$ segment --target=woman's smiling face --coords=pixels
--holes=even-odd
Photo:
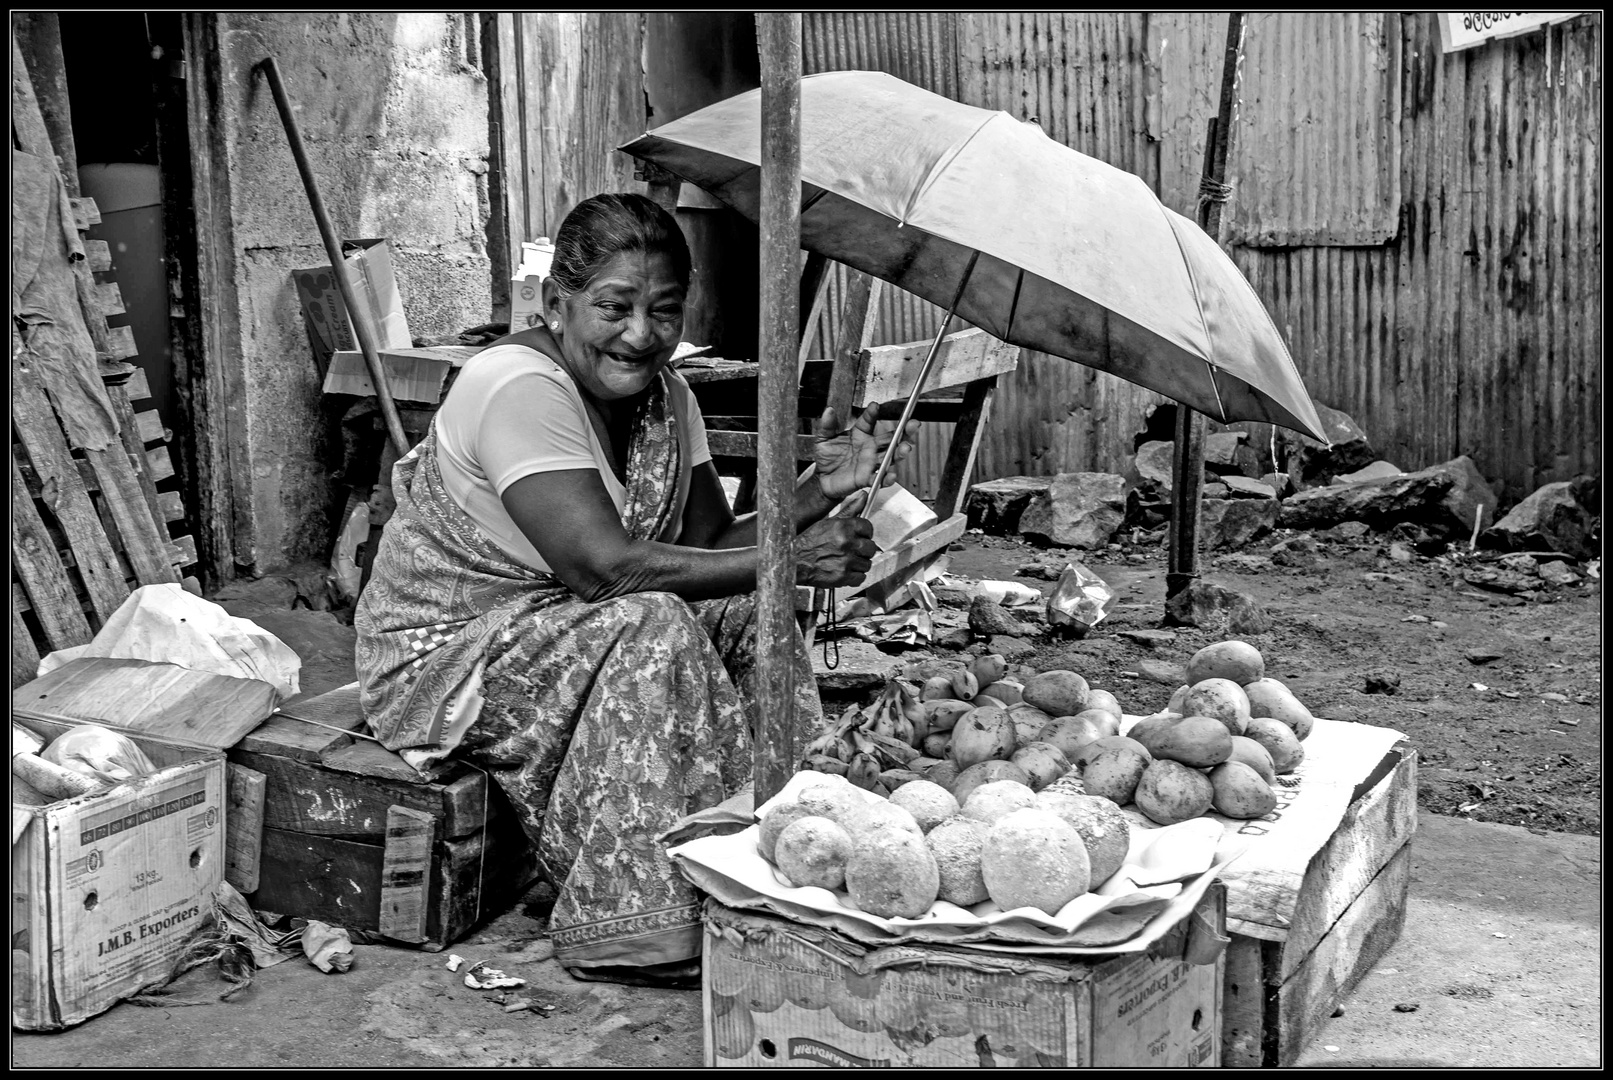
[[[548,280],[544,284],[551,328],[557,320],[560,328],[552,331],[575,378],[584,390],[601,401],[619,400],[641,393],[668,363],[681,339],[686,289],[678,282],[670,255],[631,250],[612,257],[583,289],[563,298]]]

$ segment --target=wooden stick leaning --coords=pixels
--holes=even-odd
[[[265,75],[286,133],[292,154],[302,179],[340,294],[348,312],[353,330],[370,375],[388,432],[398,457],[406,456],[410,448],[365,315],[358,304],[346,272],[340,244],[324,205],[274,59],[269,56],[258,65]]]

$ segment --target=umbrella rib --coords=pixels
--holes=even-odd
[[[952,163],[998,114],[994,112],[989,115],[965,138],[951,147],[944,158],[933,165],[910,199],[899,221],[899,226],[905,226],[914,213],[919,202],[939,178],[940,174]]]
[[[1001,339],[1007,341],[1011,335],[1013,327],[1017,314],[1017,309],[1025,277],[1025,270],[1020,266],[1017,273],[1015,287],[1005,331]]]
[[[1199,317],[1199,324],[1205,335],[1205,342],[1214,350],[1206,322],[1198,283],[1194,274],[1194,266],[1173,226],[1170,233],[1177,245],[1179,253],[1191,283],[1194,301]],[[1216,378],[1218,369],[1209,357],[1201,357],[1209,373],[1211,389],[1216,401],[1220,422],[1224,423],[1228,422],[1224,404],[1219,393]],[[1170,225],[1168,217],[1166,225]]]

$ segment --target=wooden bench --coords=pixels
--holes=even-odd
[[[286,705],[226,752],[231,771],[231,811],[243,824],[232,825],[228,877],[256,909],[320,920],[436,951],[465,936],[482,918],[503,913],[532,881],[535,863],[515,814],[497,785],[476,768],[456,762],[442,778],[427,782],[401,758],[362,735],[357,683]]]

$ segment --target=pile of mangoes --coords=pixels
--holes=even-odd
[[[1039,791],[1073,769],[1075,753],[1086,744],[1118,736],[1123,710],[1112,693],[1091,687],[1081,675],[1069,670],[1048,670],[1023,681],[1007,678],[1007,661],[999,654],[986,654],[919,683],[904,679],[891,680],[877,701],[865,710],[850,709],[808,746],[802,769],[846,776],[852,783],[885,796],[912,780],[926,778],[952,791],[961,782],[960,802],[979,783],[1010,778]]]
[[[1270,814],[1278,802],[1273,786],[1276,776],[1293,772],[1304,758],[1303,742],[1315,722],[1309,711],[1285,685],[1264,675],[1264,660],[1258,650],[1246,643],[1229,639],[1198,650],[1187,666],[1188,683],[1177,689],[1164,712],[1134,725],[1123,739],[1088,760],[1080,773],[1085,790],[1123,805],[1134,802],[1138,810],[1156,823],[1172,824],[1211,812],[1242,820]]]

